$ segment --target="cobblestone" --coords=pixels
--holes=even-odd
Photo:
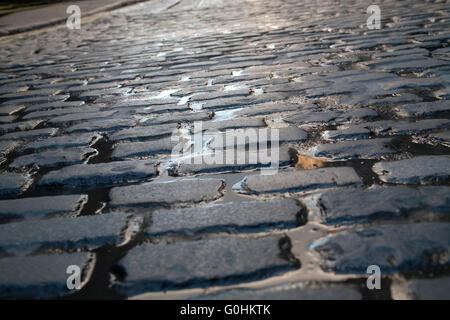
[[[45,139],[29,143],[25,145],[18,150],[21,152],[26,152],[35,151],[39,152],[51,149],[58,149],[80,147],[85,147],[94,144],[103,137],[101,135],[94,133],[86,133],[88,134],[83,134],[71,136],[67,136],[49,137]]]
[[[380,179],[383,181],[391,183],[416,184],[426,184],[448,179],[450,172],[450,156],[421,156],[419,157],[415,157],[411,159],[388,162],[382,162],[376,163],[373,167],[373,171],[378,174]]]
[[[44,299],[61,297],[69,295],[71,292],[67,287],[67,276],[66,271],[68,266],[73,265],[79,266],[82,271],[83,276],[81,283],[83,287],[90,278],[95,261],[95,255],[91,253],[72,253],[74,254],[46,255],[27,257],[13,257],[0,259],[0,267],[2,271],[0,275],[0,298],[5,299]]]
[[[284,200],[248,201],[237,204],[233,203],[215,204],[184,209],[168,210],[159,210],[152,213],[152,223],[147,231],[147,235],[151,237],[154,236],[175,233],[180,233],[189,234],[202,231],[229,230],[254,230],[258,232],[263,230],[292,228],[305,222],[305,213],[301,205],[293,199],[286,199]],[[280,212],[277,216],[273,212]]]
[[[129,161],[92,164],[84,164],[69,166],[55,171],[51,171],[43,176],[37,184],[37,188],[48,189],[66,189],[70,190],[96,188],[101,187],[105,187],[133,182],[143,180],[147,180],[156,176],[158,172],[156,168],[157,162],[152,160],[131,160]]]
[[[78,215],[88,199],[87,195],[64,195],[60,196],[54,196],[5,200],[0,201],[0,220],[19,220],[24,219],[26,220],[48,218],[60,216],[74,216]]]
[[[242,193],[249,194],[282,193],[308,191],[318,189],[337,187],[357,186],[362,184],[361,180],[353,169],[348,167],[343,167],[339,168],[328,168],[312,170],[288,170],[280,172],[275,175],[249,175],[236,186],[236,190]]]
[[[150,206],[155,205],[160,206],[164,206],[181,203],[196,203],[216,200],[222,196],[221,192],[224,186],[224,181],[216,179],[184,179],[179,181],[159,182],[158,181],[137,185],[113,188],[110,193],[111,200],[109,204],[112,206]]]
[[[88,160],[89,158],[98,154],[97,150],[92,148],[72,148],[68,149],[53,151],[49,151],[33,154],[21,156],[14,160],[10,167],[16,169],[23,167],[35,166],[44,167],[55,167],[71,165],[82,163]]]
[[[285,242],[285,238],[272,236],[257,238],[227,238],[170,244],[161,244],[155,245],[147,244],[139,246],[131,250],[128,254],[120,263],[128,274],[123,284],[119,283],[116,284],[120,291],[129,294],[135,294],[150,291],[159,290],[163,287],[171,287],[183,285],[193,285],[193,281],[204,284],[229,281],[242,276],[262,278],[285,271],[295,269],[295,263],[285,260],[281,256],[280,244]]]
[[[404,272],[410,272],[420,270],[445,268],[449,263],[449,231],[450,227],[448,223],[428,223],[420,224],[385,226],[375,227],[358,231],[345,231],[313,243],[311,248],[320,255],[323,260],[322,269],[335,271],[339,273],[366,273],[367,267],[375,263],[381,268],[383,275],[399,271]]]
[[[395,107],[394,109],[397,115],[403,117],[416,117],[428,115],[432,115],[439,112],[450,111],[450,104],[446,101],[435,101],[433,102],[426,102],[414,104],[408,104]]]
[[[0,196],[4,196],[19,195],[28,188],[32,181],[30,177],[25,175],[14,173],[0,173]]]
[[[310,208],[313,218],[319,220],[323,223],[331,225],[348,225],[367,224],[412,218],[416,220],[420,218],[424,219],[446,219],[450,209],[448,205],[450,191],[448,187],[425,187],[417,189],[409,187],[399,186],[395,186],[381,187],[377,186],[366,190],[362,189],[357,189],[330,191],[306,197],[305,202],[310,204]]]
[[[306,152],[306,154],[312,157],[321,157],[335,160],[354,159],[370,159],[387,157],[396,152],[390,147],[391,139],[369,139],[371,140],[351,141],[344,141],[331,144],[322,144],[314,147]]]
[[[0,225],[0,247],[5,252],[9,254],[19,255],[40,254],[59,250],[72,251],[82,249],[93,249],[107,244],[114,245],[120,245],[130,240],[130,235],[123,231],[128,227],[133,228],[131,225],[139,225],[140,220],[136,218],[128,222],[128,216],[123,213],[113,213],[93,216],[85,216],[74,218],[56,218],[45,220],[20,222]]]

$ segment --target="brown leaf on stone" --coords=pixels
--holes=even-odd
[[[325,161],[320,159],[311,158],[306,156],[301,155],[297,155],[297,161],[295,165],[296,168],[304,169],[309,170],[320,168],[324,166]]]

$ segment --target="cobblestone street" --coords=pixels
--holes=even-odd
[[[0,299],[35,298],[236,299],[450,299],[450,4],[446,1],[410,1],[218,0],[152,0],[82,18],[80,31],[61,25],[0,38]],[[269,165],[260,158],[254,163],[191,163],[192,157],[172,154],[176,148],[202,150],[193,157],[212,155],[224,158],[236,150],[251,150],[244,137],[247,129],[268,129],[279,134],[279,170],[270,174],[261,174]],[[368,30],[366,8],[374,3],[381,8],[381,29]],[[81,267],[81,290],[67,288],[67,266]],[[381,289],[367,288],[368,267],[375,265],[381,269]],[[229,133],[235,134],[244,148],[221,143]],[[194,140],[195,124],[201,123],[205,140]]]

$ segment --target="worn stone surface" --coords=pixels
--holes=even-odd
[[[59,196],[54,196],[30,198],[6,200],[0,201],[0,220],[17,220],[26,219],[24,220],[34,219],[49,218],[57,216],[73,216],[78,214],[88,199],[87,195],[63,195]]]
[[[175,181],[163,182],[153,182],[137,185],[122,187],[115,187],[110,192],[110,206],[163,206],[181,203],[194,203],[212,201],[222,197],[221,191],[224,186],[224,181],[217,179],[184,179]]]
[[[83,287],[90,278],[95,262],[95,255],[91,253],[75,253],[71,254],[59,254],[24,257],[12,257],[0,259],[0,267],[2,271],[0,274],[0,299],[44,299],[62,297],[74,292],[67,288],[67,279],[68,275],[66,272],[68,266],[73,265],[79,266],[82,271],[81,287]]]
[[[120,160],[146,157],[160,155],[170,155],[175,147],[179,142],[170,138],[169,138],[155,140],[142,142],[120,143],[115,145],[113,151],[111,155],[111,160]]]
[[[161,137],[170,135],[176,130],[177,126],[174,124],[168,124],[166,125],[155,125],[125,129],[119,131],[111,135],[111,140],[116,141],[131,140],[129,141],[160,138]]]
[[[300,204],[292,199],[286,199],[282,200],[274,200],[248,201],[236,203],[213,204],[199,207],[171,210],[159,210],[152,213],[151,218],[152,222],[147,231],[148,236],[162,235],[168,233],[181,233],[188,234],[200,231],[213,232],[217,230],[244,231],[252,231],[252,228],[256,232],[269,229],[280,229],[291,228],[303,223],[305,220],[305,212]]]
[[[13,132],[1,135],[0,140],[22,140],[37,139],[45,137],[49,137],[54,135],[58,132],[58,128],[45,128],[41,129],[38,129],[25,131],[17,132]]]
[[[8,254],[21,255],[50,252],[58,250],[71,251],[82,249],[93,249],[107,244],[114,245],[118,245],[130,239],[122,233],[128,225],[128,214],[120,213],[115,213],[90,216],[85,216],[73,218],[58,218],[36,221],[27,221],[0,225],[0,248]],[[135,225],[138,220],[134,219]]]
[[[401,105],[394,108],[395,113],[399,116],[404,117],[417,117],[427,115],[431,115],[439,112],[450,111],[450,103],[447,101],[435,101],[433,102],[427,102],[412,104]]]
[[[25,175],[14,173],[0,173],[0,196],[8,196],[19,195],[28,188],[32,181],[30,177]]]
[[[347,139],[352,140],[356,139],[367,138],[371,135],[383,136],[390,135],[394,135],[415,134],[424,133],[446,129],[449,127],[450,123],[447,119],[424,119],[426,120],[412,121],[393,121],[389,120],[383,121],[377,121],[354,125],[346,125],[340,126],[335,130],[324,131],[323,135],[326,140],[336,140]]]
[[[295,263],[287,261],[281,257],[280,243],[285,242],[281,236],[267,236],[258,238],[226,238],[169,244],[146,244],[133,248],[120,263],[127,273],[124,283],[115,283],[120,291],[129,294],[133,294],[151,291],[159,290],[163,287],[174,287],[182,285],[188,285],[194,281],[203,286],[213,282],[218,283],[236,281],[235,279],[242,276],[258,278],[262,278],[285,271],[295,269]]]
[[[48,151],[27,155],[21,156],[17,158],[11,163],[10,167],[16,169],[23,167],[37,166],[42,167],[55,167],[73,165],[82,163],[88,161],[90,157],[98,155],[97,150],[92,148],[71,148],[67,149],[52,151]]]
[[[150,160],[132,160],[128,161],[93,164],[84,164],[69,166],[59,170],[51,171],[43,176],[37,184],[37,188],[50,189],[60,188],[67,189],[81,189],[99,187],[105,187],[137,181],[147,180],[155,177],[158,173],[156,168],[157,162]]]
[[[323,223],[330,225],[349,225],[366,224],[412,218],[416,219],[420,218],[429,219],[447,219],[450,212],[450,190],[448,186],[436,187],[428,187],[416,188],[400,186],[390,186],[386,187],[372,187],[368,189],[355,189],[330,191],[305,197],[304,201],[309,204],[314,218],[319,220]]]
[[[443,181],[447,180],[450,175],[450,156],[419,156],[409,159],[389,162],[387,161],[383,161],[375,164],[372,169],[379,177],[382,181],[391,183],[412,184],[429,184],[435,182]]]
[[[42,121],[40,120],[28,120],[30,121],[19,122],[7,124],[1,124],[0,127],[0,134],[5,134],[10,132],[31,130],[37,127]]]
[[[38,151],[38,152],[50,149],[75,148],[73,147],[86,147],[98,141],[102,137],[98,134],[94,134],[88,133],[89,134],[84,134],[69,136],[50,137],[45,139],[29,143],[20,148],[19,151],[22,152]]]
[[[358,186],[362,184],[360,179],[354,170],[349,167],[342,167],[338,168],[327,168],[312,170],[291,170],[281,171],[274,175],[262,175],[258,174],[250,175],[245,178],[235,188],[238,192],[250,194],[281,193],[307,191],[317,189],[336,187]]]
[[[368,159],[388,157],[396,152],[390,147],[391,139],[369,139],[371,140],[345,141],[329,144],[322,144],[312,148],[306,152],[307,156],[324,158],[336,160],[357,159]]]
[[[208,149],[203,153],[197,156],[194,152],[191,157],[190,154],[171,160],[168,166],[169,174],[173,176],[180,176],[200,174],[205,173],[234,172],[238,170],[249,170],[257,168],[269,169],[272,167],[281,167],[289,165],[291,161],[291,157],[287,148],[256,149],[256,148],[246,151],[238,147],[237,151],[233,149],[221,151],[213,151]],[[195,152],[195,150],[190,151]]]
[[[3,157],[7,156],[10,152],[17,148],[20,144],[14,141],[0,141],[0,155]]]
[[[423,224],[410,224],[374,227],[355,231],[344,231],[317,241],[312,244],[310,248],[319,254],[322,260],[322,269],[329,271],[334,271],[338,273],[352,273],[365,274],[368,266],[375,264],[379,266],[383,274],[398,272],[409,272],[421,270],[447,268],[450,263],[450,223],[425,223]]]

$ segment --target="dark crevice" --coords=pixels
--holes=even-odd
[[[126,256],[127,252],[136,246],[142,243],[145,237],[144,231],[150,222],[145,219],[138,233],[129,242],[122,246],[117,247],[111,245],[107,245],[92,251],[94,252],[96,257],[96,263],[90,279],[85,286],[78,291],[74,293],[62,298],[62,300],[94,300],[125,299],[126,297],[118,293],[112,286],[112,281],[122,281],[126,276],[126,271],[120,266],[119,261]]]
[[[441,145],[421,144],[413,142],[411,136],[407,135],[400,135],[392,137],[391,146],[396,152],[403,154],[408,155],[412,157],[417,156],[442,155],[450,155],[450,148]]]
[[[98,155],[90,158],[88,162],[89,164],[104,163],[109,162],[113,147],[113,142],[109,140],[109,138],[105,135],[103,135],[100,139],[90,146],[90,147],[95,149],[98,151]]]
[[[105,188],[101,189],[97,189],[86,192],[88,196],[88,201],[83,206],[80,212],[79,216],[92,215],[99,214],[105,207],[109,200],[109,192],[112,188]]]

